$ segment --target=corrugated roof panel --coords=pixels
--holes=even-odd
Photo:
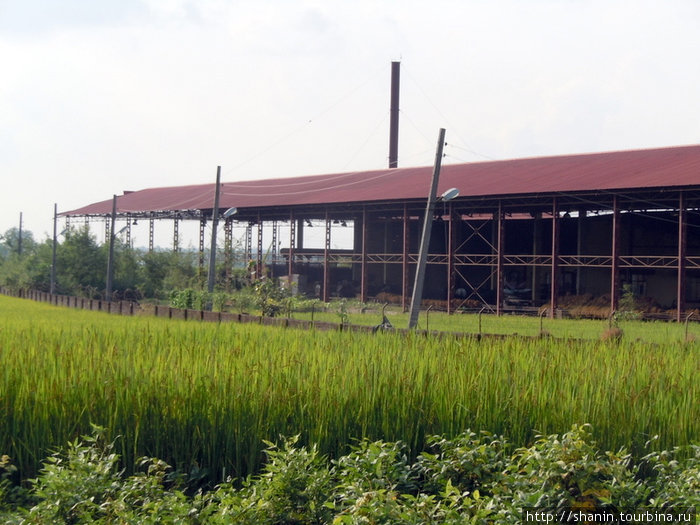
[[[460,198],[492,196],[513,196],[529,194],[685,186],[700,186],[700,145],[667,148],[521,159],[446,165],[442,167],[438,194],[454,186],[460,190]],[[312,205],[330,203],[356,203],[378,201],[424,199],[428,192],[433,168],[429,166],[389,169],[300,177],[223,183],[220,201],[221,208],[262,208],[278,206]],[[118,212],[171,211],[213,208],[214,183],[197,185],[146,189],[125,194],[118,198]],[[66,212],[61,215],[111,214],[111,199]]]

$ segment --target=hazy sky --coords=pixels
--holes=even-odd
[[[439,127],[447,128],[446,163],[700,143],[700,2],[696,0],[479,0],[384,1],[282,0],[0,0],[0,232],[17,225],[20,211],[26,226],[40,239],[50,231],[54,201],[64,211],[131,190],[149,187],[213,182],[218,164],[226,181],[371,169],[387,166],[388,145],[390,62],[402,60],[399,166],[431,165]]]

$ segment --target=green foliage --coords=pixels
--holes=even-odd
[[[284,310],[285,300],[290,294],[288,290],[280,286],[273,278],[263,277],[253,282],[252,286],[255,296],[255,302],[262,315],[272,317],[279,315]]]
[[[196,290],[189,288],[182,290],[173,290],[170,294],[170,306],[183,309],[203,310],[210,299],[210,294],[203,290]]]
[[[310,524],[419,524],[434,525],[474,523],[520,524],[526,507],[554,513],[574,511],[654,509],[662,512],[671,508],[688,509],[697,505],[700,455],[697,447],[691,447],[691,456],[679,449],[652,453],[643,459],[653,472],[644,478],[624,453],[603,452],[591,439],[586,425],[576,425],[566,434],[540,437],[531,446],[514,450],[504,438],[467,431],[451,440],[438,435],[428,438],[436,454],[425,454],[413,463],[407,459],[405,443],[363,440],[354,450],[332,462],[320,454],[316,446],[299,446],[299,436],[283,440],[280,446],[267,442],[267,462],[260,473],[247,477],[237,488],[231,479],[208,492],[186,495],[169,465],[155,458],[140,458],[138,473],[128,476],[117,469],[118,458],[100,428],[51,456],[29,490],[25,505],[0,506],[0,517],[5,523],[70,524],[106,523],[148,523],[297,525]]]

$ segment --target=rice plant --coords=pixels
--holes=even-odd
[[[66,309],[0,296],[0,454],[8,454],[25,478],[34,474],[42,459],[58,446],[90,432],[91,423],[107,428],[128,471],[140,456],[159,457],[183,471],[200,473],[214,480],[256,472],[262,461],[265,441],[299,434],[301,444],[316,444],[321,452],[337,458],[359,439],[403,440],[415,455],[423,449],[428,435],[456,436],[468,428],[507,435],[513,444],[526,446],[536,434],[564,432],[576,423],[592,423],[594,438],[609,451],[625,446],[640,455],[653,435],[660,435],[654,446],[667,449],[697,441],[700,434],[699,357],[696,347],[672,342],[664,344],[536,339],[429,338],[419,335],[305,331],[248,324],[216,324],[149,318],[130,318]]]

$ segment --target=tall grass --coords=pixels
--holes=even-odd
[[[32,475],[49,450],[89,431],[91,422],[109,428],[128,469],[140,455],[157,456],[184,470],[204,467],[214,479],[227,475],[247,475],[260,465],[264,439],[275,440],[281,435],[301,434],[303,443],[316,442],[322,451],[334,456],[345,452],[354,439],[365,437],[407,441],[414,451],[420,451],[428,434],[455,435],[468,428],[506,434],[514,443],[526,445],[536,432],[565,432],[574,423],[591,422],[600,445],[611,450],[625,445],[640,453],[646,440],[659,433],[658,447],[668,448],[698,440],[700,433],[700,388],[697,376],[700,363],[697,348],[679,344],[613,343],[510,339],[503,340],[449,339],[439,340],[416,336],[304,331],[247,324],[210,324],[149,318],[128,318],[64,309],[0,296],[0,454],[9,454],[26,475]]]

